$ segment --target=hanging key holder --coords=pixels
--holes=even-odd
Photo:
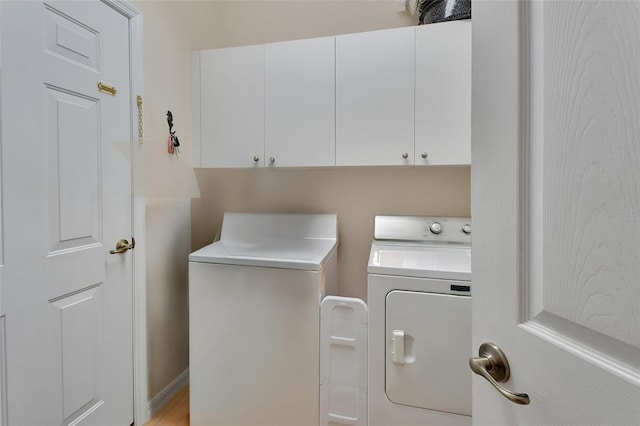
[[[173,116],[171,111],[167,111],[167,119],[169,130],[169,134],[167,142],[167,150],[169,154],[179,155],[180,150],[180,144],[176,133],[173,129]]]

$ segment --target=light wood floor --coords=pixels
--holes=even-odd
[[[189,386],[187,385],[164,407],[148,422],[144,426],[189,426]]]

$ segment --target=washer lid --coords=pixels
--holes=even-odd
[[[219,241],[192,253],[189,257],[190,262],[238,265],[268,267],[286,269],[311,270],[320,270],[325,262],[336,246],[336,240],[320,239],[268,239],[242,244],[232,242],[230,243]]]
[[[427,278],[450,279],[454,280],[471,281],[471,251],[469,246],[441,245],[411,245],[404,243],[383,243],[373,242],[371,249],[367,272],[375,274]]]
[[[337,216],[329,214],[310,215],[300,214],[259,214],[225,213],[220,240],[192,253],[189,257],[190,262],[225,264],[319,271],[337,246]]]

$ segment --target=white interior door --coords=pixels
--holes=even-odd
[[[129,26],[126,18],[102,2],[8,2],[2,1],[2,179],[4,202],[5,271],[1,296],[2,310],[6,317],[6,343],[8,423],[14,425],[90,424],[130,425],[133,420],[132,329],[132,253],[109,255],[117,240],[131,237],[131,206],[130,163],[115,147],[114,142],[130,140]],[[98,91],[98,81],[116,87],[115,96]]]
[[[502,347],[510,363],[512,376],[504,386],[513,391],[529,393],[530,405],[516,405],[499,395],[485,379],[473,376],[473,416],[475,424],[599,424],[640,425],[640,142],[640,2],[557,1],[551,2],[477,1],[473,10],[473,52],[472,205],[474,225],[473,250],[473,350],[487,340]]]

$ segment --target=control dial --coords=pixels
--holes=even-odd
[[[429,228],[432,233],[435,234],[439,234],[443,231],[442,226],[439,222],[433,222],[430,226]]]
[[[471,234],[471,225],[469,224],[464,224],[461,229],[463,233],[467,234]]]

